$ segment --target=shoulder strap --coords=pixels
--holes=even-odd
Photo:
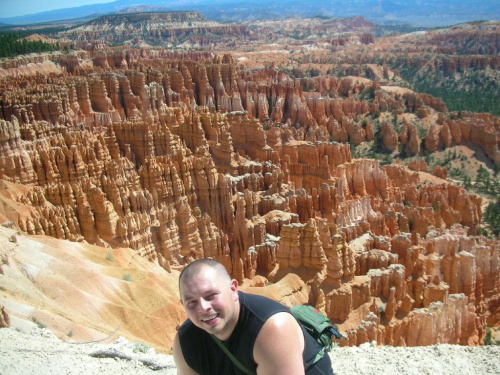
[[[210,335],[217,344],[224,352],[229,358],[238,368],[241,371],[248,375],[254,375],[256,374],[246,368],[229,350],[215,335]]]

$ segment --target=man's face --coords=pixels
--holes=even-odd
[[[211,334],[215,335],[222,340],[227,340],[230,336],[236,325],[239,314],[239,305],[237,288],[238,284],[236,280],[229,281],[219,276],[214,268],[208,267],[203,267],[197,275],[186,280],[183,278],[180,285],[181,301],[189,318],[195,325]]]

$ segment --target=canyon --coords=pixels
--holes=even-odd
[[[86,38],[78,51],[4,60],[0,72],[0,202],[1,242],[0,285],[1,325],[34,323],[33,316],[60,335],[76,334],[83,340],[114,329],[119,323],[125,335],[169,352],[176,329],[186,317],[178,300],[177,275],[187,263],[200,258],[213,258],[222,262],[244,291],[270,296],[288,306],[310,303],[326,314],[342,331],[341,347],[376,341],[379,345],[418,346],[443,343],[482,346],[488,328],[500,325],[500,241],[481,234],[484,199],[448,177],[447,167],[430,168],[424,156],[465,147],[472,149],[491,165],[500,165],[500,118],[488,113],[451,112],[441,99],[403,87],[398,72],[376,64],[362,70],[354,65],[341,65],[344,75],[325,74],[339,54],[329,56],[314,49],[304,63],[305,45],[296,50],[293,67],[271,59],[292,53],[268,52],[261,63],[265,42],[247,52],[242,45],[229,54],[236,38],[252,38],[256,32],[247,26],[192,26],[214,28],[211,32],[195,29],[193,43],[220,48],[172,51],[165,48],[108,46],[92,31],[81,29]],[[330,48],[348,50],[389,44],[383,37],[378,42],[362,18],[346,23],[359,31],[344,38],[329,39]],[[479,59],[457,57],[437,66],[449,75],[463,68],[499,71],[498,56]],[[179,25],[167,32],[149,34],[161,39],[180,37]],[[428,67],[434,64],[415,54],[404,63]],[[376,158],[361,150],[368,145],[378,146]],[[404,153],[410,160],[385,160]],[[318,75],[308,73],[305,67],[321,71]],[[368,66],[374,56],[365,52]],[[330,29],[316,25],[313,32]],[[214,35],[220,45],[210,42]]]

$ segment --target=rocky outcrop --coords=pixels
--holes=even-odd
[[[497,130],[500,126],[499,120],[498,118],[488,114],[474,114],[466,112],[462,114],[462,119],[450,120],[448,124],[453,137],[456,143],[463,142],[470,142],[481,146],[486,154],[497,164],[500,162],[500,153],[499,149],[500,143]]]
[[[468,70],[498,69],[499,63],[498,58],[493,51],[491,56],[477,55],[477,51],[472,52],[472,56],[467,56],[467,52],[462,55],[455,55],[453,50],[443,50],[447,55],[439,55],[438,58],[431,62],[429,59],[422,56],[414,56],[405,60],[404,63],[407,66],[426,66],[430,64],[436,69],[439,69],[443,75],[449,77],[456,73],[462,73]],[[481,40],[487,34],[480,32],[473,36],[468,30],[467,38],[476,42],[477,46],[471,48],[482,48],[484,50],[488,49],[493,50],[498,49],[492,43],[488,43],[488,46],[481,46]],[[451,37],[443,36],[443,40],[450,43],[460,43],[459,39],[455,39],[455,35]],[[497,36],[493,31],[487,38],[494,40]],[[460,48],[464,48],[463,44]]]
[[[384,121],[381,125],[381,137],[383,144],[384,147],[388,150],[392,152],[393,151],[397,148],[398,142],[397,134],[396,133],[392,126],[388,123]]]
[[[425,146],[427,150],[431,152],[435,152],[438,149],[439,145],[439,139],[440,141],[439,134],[440,134],[438,126],[432,126],[429,130],[427,136],[425,140]]]
[[[372,340],[389,345],[402,345],[411,346],[436,344],[443,341],[467,345],[479,344],[484,327],[484,321],[476,318],[477,297],[484,295],[478,288],[475,277],[477,273],[468,271],[478,258],[486,256],[480,263],[489,265],[496,256],[493,247],[478,253],[485,245],[480,238],[473,239],[467,236],[463,227],[455,226],[449,231],[433,231],[426,239],[420,241],[414,236],[395,236],[384,257],[389,263],[392,255],[400,263],[382,267],[375,267],[367,272],[368,279],[358,279],[351,290],[344,288],[343,294],[332,293],[332,306],[345,306],[346,296],[354,308],[360,303],[364,303],[364,310],[356,309],[358,315],[360,311],[365,311],[365,315],[357,317],[359,326],[355,329],[349,330],[343,344],[353,345]],[[353,246],[357,251],[357,262],[365,258],[360,255],[367,251],[384,251],[371,249],[376,243],[372,238],[359,247]],[[343,321],[350,312],[348,308],[342,315],[332,309],[330,317]],[[354,295],[364,289],[363,282],[369,283],[362,299]],[[449,331],[439,327],[442,323],[454,328]],[[434,335],[429,332],[430,327],[442,334]],[[493,260],[494,268],[498,268],[497,261]],[[482,275],[483,270],[475,269]],[[472,268],[483,267],[476,264]],[[415,334],[414,328],[420,333]]]
[[[424,160],[416,161],[418,160],[413,160],[408,164],[408,168],[410,169],[419,172],[417,171],[429,172],[427,164]]]
[[[439,166],[435,166],[432,171],[433,175],[434,175],[443,179],[446,180],[448,175],[448,171],[447,168]]]
[[[61,73],[61,69],[55,65],[52,61],[48,60],[41,63],[32,63],[28,65],[23,65],[18,68],[14,68],[0,69],[0,78],[6,78],[10,76],[31,76],[39,74],[46,75],[53,73]]]
[[[3,305],[0,309],[0,328],[5,328],[10,326],[10,320],[7,312],[6,311],[4,306]]]

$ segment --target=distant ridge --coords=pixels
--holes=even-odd
[[[163,44],[167,41],[181,43],[191,36],[200,41],[200,35],[203,43],[208,43],[210,36],[218,39],[223,36],[234,36],[246,34],[246,28],[240,25],[229,25],[206,19],[201,13],[193,11],[173,11],[171,12],[155,12],[121,13],[102,16],[61,33],[63,35],[71,39],[78,38],[84,34],[88,41],[106,40],[110,43],[117,44],[131,44],[143,43],[155,45]]]
[[[141,11],[143,12],[128,12],[104,15],[96,19],[89,21],[84,25],[97,25],[105,23],[113,25],[121,24],[124,22],[135,23],[148,22],[153,20],[156,21],[160,21],[168,23],[189,22],[209,22],[203,17],[201,13],[193,11],[179,11],[161,12],[159,11],[147,12]]]
[[[90,31],[98,33],[108,33],[116,35],[122,34],[126,29],[127,35],[133,34],[137,35],[147,34],[153,30],[178,29],[183,29],[195,27],[211,27],[221,25],[214,21],[207,20],[198,12],[190,12],[174,11],[172,12],[150,12],[128,13],[111,14],[102,16],[72,29],[70,33],[76,33],[82,31]]]
[[[375,23],[382,23],[398,21],[423,26],[446,26],[480,19],[493,20],[500,20],[500,2],[496,0],[484,0],[478,3],[467,0],[456,0],[451,2],[444,0],[422,0],[418,2],[411,2],[403,6],[398,1],[360,0],[354,2],[350,0],[338,0],[334,2],[326,0],[318,0],[314,2],[306,2],[298,0],[281,0],[271,1],[256,0],[246,4],[236,1],[223,0],[216,2],[205,0],[188,0],[181,2],[168,2],[160,0],[148,0],[142,4],[136,0],[118,0],[110,3],[90,5],[73,8],[69,8],[16,17],[0,18],[0,23],[15,24],[25,24],[86,17],[92,14],[104,14],[120,12],[128,12],[127,8],[135,8],[131,11],[144,10],[154,10],[173,11],[177,10],[192,11],[200,11],[206,18],[222,21],[243,21],[272,18],[324,16],[329,17],[344,17],[363,16]]]

